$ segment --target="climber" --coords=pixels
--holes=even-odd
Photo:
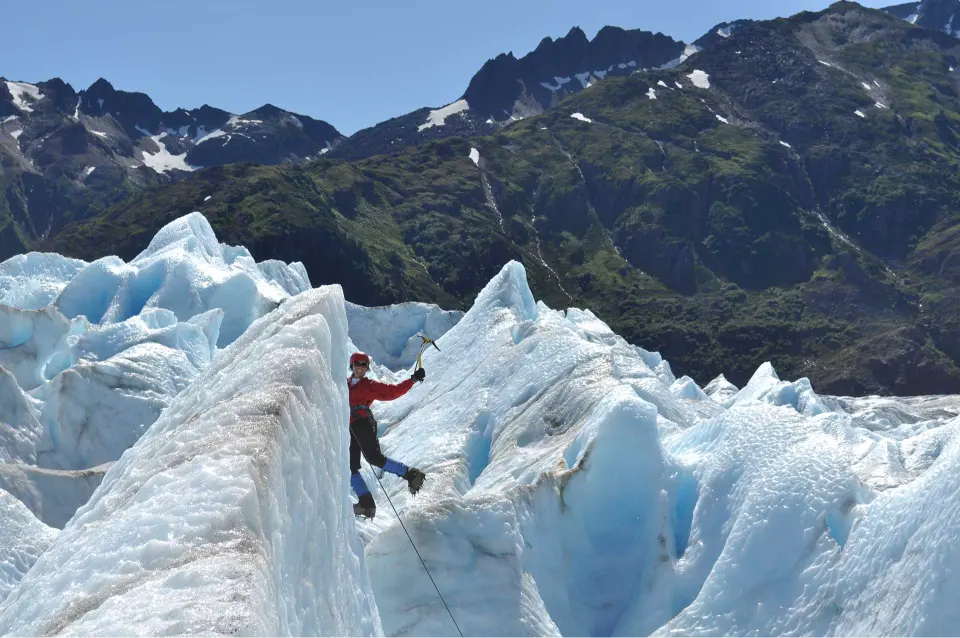
[[[377,434],[377,423],[370,409],[370,405],[374,400],[385,401],[393,400],[407,393],[416,382],[422,382],[426,376],[423,367],[418,367],[410,378],[398,384],[392,385],[365,378],[370,362],[369,356],[362,352],[356,352],[349,358],[352,375],[348,377],[351,439],[349,450],[350,454],[351,486],[360,499],[354,506],[355,514],[373,518],[376,511],[375,501],[360,473],[361,455],[372,465],[399,476],[406,480],[411,494],[416,494],[422,486],[425,476],[421,470],[403,464],[387,457],[382,453]]]

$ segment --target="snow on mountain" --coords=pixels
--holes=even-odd
[[[44,97],[37,86],[28,83],[11,81],[5,81],[6,85],[12,96],[14,106],[23,112],[28,113],[33,111],[32,103],[38,101]]]
[[[455,115],[469,109],[469,105],[466,100],[461,99],[438,109],[432,110],[429,113],[427,119],[423,124],[419,125],[417,130],[421,131],[428,128],[436,126],[443,126],[447,117]]]
[[[144,164],[159,173],[164,173],[174,169],[191,172],[197,168],[188,164],[186,161],[187,152],[175,155],[170,152],[163,141],[163,138],[167,136],[166,132],[156,135],[152,135],[150,138],[158,149],[155,153],[145,150],[141,151],[141,157]]]
[[[954,37],[960,37],[960,2],[956,0],[924,0],[920,2],[913,2],[886,7],[884,10],[920,27],[940,31]]]
[[[256,264],[243,249],[221,246],[200,215],[173,221],[131,264],[109,259],[74,265],[51,256],[0,266],[0,294],[43,308],[4,308],[9,348],[0,378],[0,491],[18,515],[0,519],[0,552],[26,551],[6,580],[9,596],[0,605],[0,633],[207,633],[447,635],[509,635],[948,634],[959,620],[949,600],[959,583],[960,505],[954,482],[960,467],[960,397],[833,397],[816,395],[807,378],[786,382],[765,362],[741,390],[719,376],[702,388],[690,376],[677,379],[662,356],[624,341],[588,309],[553,310],[532,296],[522,264],[510,261],[463,314],[416,302],[371,309],[346,303],[338,286],[313,289],[295,264]],[[348,483],[346,355],[357,347],[373,355],[375,375],[394,382],[407,377],[424,331],[439,342],[423,353],[426,380],[397,401],[374,403],[384,453],[427,472],[425,488],[414,498],[399,478],[362,469],[379,505],[375,520],[354,520]],[[65,527],[43,553],[43,526],[31,514]],[[232,313],[234,337],[218,348],[229,315],[240,306],[258,308],[253,314]],[[93,418],[94,406],[111,406],[111,417]],[[105,472],[89,501],[71,513],[98,479]],[[430,571],[429,578],[405,532],[409,532]],[[51,465],[52,453],[78,466]],[[20,377],[41,383],[25,392]]]

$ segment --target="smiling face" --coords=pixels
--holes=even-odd
[[[353,376],[356,378],[363,378],[368,370],[368,363],[361,361],[357,361],[352,364]]]

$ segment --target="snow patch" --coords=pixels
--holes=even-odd
[[[178,155],[174,155],[169,152],[162,140],[168,135],[164,132],[158,135],[149,136],[160,149],[155,153],[151,153],[145,150],[141,151],[143,163],[154,170],[158,173],[165,173],[171,170],[194,171],[199,167],[189,165],[185,159],[187,152]]]
[[[199,145],[208,140],[220,137],[228,134],[221,129],[217,129],[208,133],[204,132],[202,136],[199,134],[205,130],[202,128],[197,131],[198,136],[195,140],[194,144]]]
[[[585,117],[582,113],[577,112],[572,114],[571,114],[570,118],[571,117],[578,120],[589,123],[593,121],[589,118]]]
[[[862,118],[866,118],[865,114],[858,109],[854,113],[858,116]]]
[[[24,112],[31,112],[34,110],[30,103],[38,101],[44,97],[37,86],[22,82],[5,81],[12,96],[14,106]]]
[[[253,119],[249,119],[234,115],[228,119],[226,126],[233,128],[237,128],[247,126],[254,126],[263,124],[263,120]]]
[[[649,87],[646,96],[651,100],[656,100],[657,98],[655,90],[651,87]]]
[[[779,143],[784,146],[788,148],[791,148],[791,145],[788,143],[782,140],[779,140]]]
[[[708,74],[701,70],[695,70],[686,75],[696,87],[704,89],[708,89],[710,86]]]
[[[720,114],[715,114],[715,117],[720,121],[724,123],[729,124],[729,121],[725,118],[719,115]]]
[[[479,151],[475,148],[471,148],[469,154],[469,159],[479,166],[480,155]]]
[[[667,84],[661,79],[662,80],[658,80],[657,85],[662,87],[665,88],[669,88]]]
[[[563,77],[555,76],[554,79],[555,85],[554,83],[542,82],[539,84],[542,86],[553,92],[559,91],[562,86],[572,81],[572,80],[569,76]]]
[[[462,99],[438,109],[429,112],[427,119],[424,123],[418,126],[418,133],[426,129],[436,126],[440,126],[444,125],[446,118],[469,109],[469,105],[466,100]]]
[[[691,56],[701,50],[698,46],[692,44],[688,44],[680,56],[660,66],[659,69],[671,69],[677,67]]]

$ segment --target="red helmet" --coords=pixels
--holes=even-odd
[[[356,352],[351,355],[350,360],[350,367],[352,368],[355,362],[365,362],[369,367],[370,361],[370,357],[366,353],[362,352]]]

